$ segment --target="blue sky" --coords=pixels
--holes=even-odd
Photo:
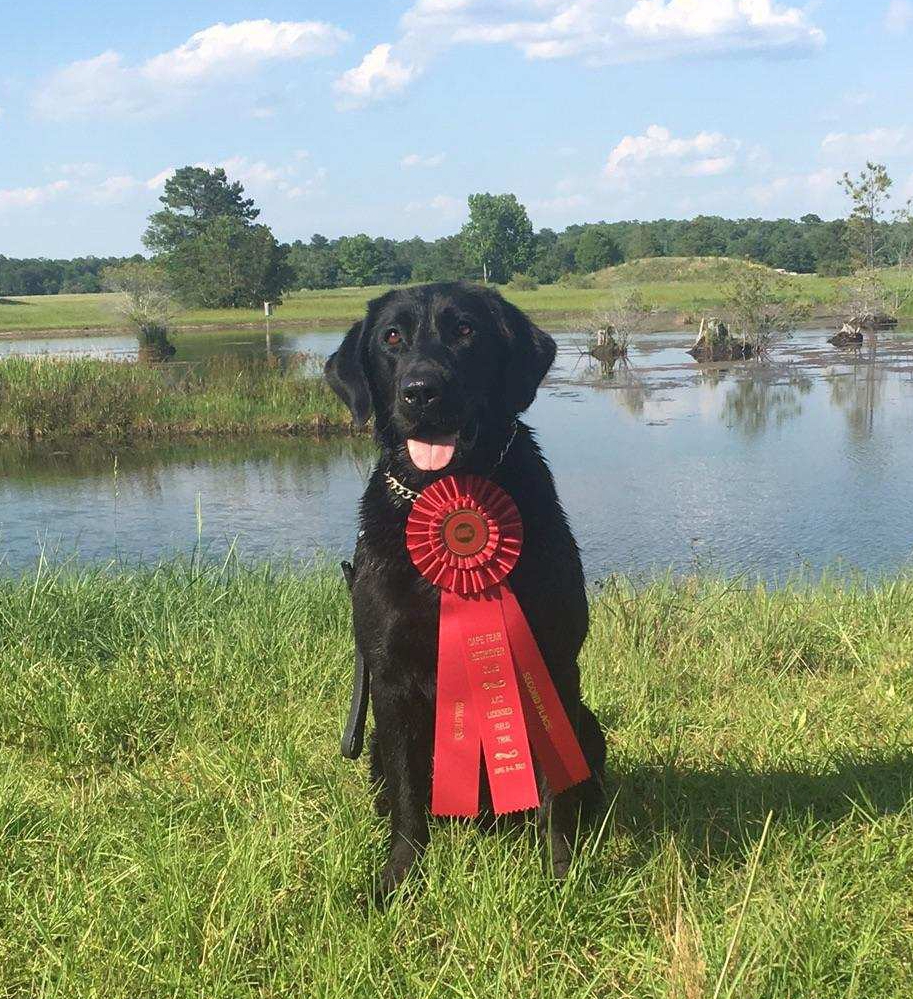
[[[4,60],[0,68],[0,254],[53,256],[134,253],[168,171],[187,163],[220,164],[243,183],[280,239],[353,233],[432,237],[457,231],[465,217],[465,196],[475,190],[514,191],[527,206],[536,228],[602,219],[686,217],[701,213],[772,217],[843,213],[837,178],[872,157],[885,161],[895,181],[894,204],[913,194],[913,0],[824,0],[804,4],[771,0],[444,0],[325,2],[278,0],[160,0],[154,2],[37,0],[4,6]]]

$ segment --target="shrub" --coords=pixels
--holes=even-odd
[[[506,286],[512,290],[523,291],[532,291],[537,290],[539,286],[537,281],[529,275],[519,272],[517,272],[512,275],[510,282]]]

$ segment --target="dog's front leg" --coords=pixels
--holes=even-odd
[[[580,811],[579,792],[575,786],[555,796],[550,789],[545,788],[539,810],[538,821],[540,835],[546,844],[551,864],[551,871],[555,878],[562,880],[566,877],[571,863],[573,847],[576,837]]]
[[[388,691],[385,696],[375,700],[376,731],[390,808],[391,832],[389,855],[381,876],[379,895],[385,898],[400,884],[429,841],[428,809],[430,800],[431,761],[433,745],[433,715],[429,705],[421,699],[403,695],[391,697]]]

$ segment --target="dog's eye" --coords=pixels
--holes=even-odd
[[[402,338],[400,332],[395,328],[389,328],[384,335],[384,340],[388,345],[395,346],[401,342]]]
[[[458,337],[467,337],[471,335],[473,331],[472,326],[467,322],[463,321],[458,324],[456,330]]]

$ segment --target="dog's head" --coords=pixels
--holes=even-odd
[[[555,342],[520,311],[491,289],[460,283],[441,283],[393,290],[369,303],[366,318],[353,326],[326,365],[327,381],[352,411],[356,423],[362,425],[374,414],[376,438],[387,451],[421,474],[470,469],[503,446],[510,423],[533,402],[538,386],[555,358]]]

